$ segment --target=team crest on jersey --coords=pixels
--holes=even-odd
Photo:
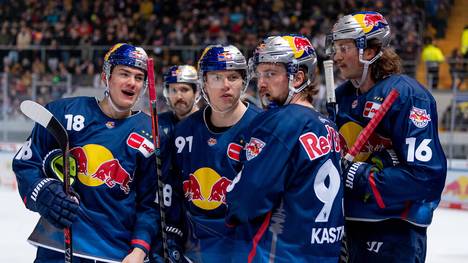
[[[217,142],[218,141],[214,138],[209,138],[207,142],[208,145],[211,146],[215,145]]]
[[[115,127],[115,122],[111,121],[107,121],[109,122],[106,122],[105,126],[109,129],[111,129]]]
[[[131,147],[132,148],[136,149],[142,153],[145,157],[149,157],[154,151],[154,144],[144,137],[134,132],[132,132],[127,139],[127,145]]]
[[[240,153],[242,149],[242,146],[238,144],[234,143],[231,143],[228,145],[227,152],[228,157],[236,161],[240,161]]]
[[[363,117],[372,118],[378,110],[382,104],[370,101],[367,101],[365,104],[364,110],[363,113]]]
[[[358,103],[357,99],[356,101],[355,99],[352,103],[352,105],[351,105],[353,109],[357,107]]]
[[[409,118],[417,128],[422,128],[426,127],[429,122],[431,121],[430,114],[427,114],[427,112],[425,109],[421,109],[413,106],[410,112]]]
[[[249,160],[253,159],[254,158],[258,155],[259,155],[265,145],[265,143],[259,139],[252,137],[249,142],[245,147],[246,151],[246,159]]]

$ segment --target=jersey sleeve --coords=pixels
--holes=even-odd
[[[444,186],[446,174],[446,159],[439,141],[437,122],[437,113],[435,102],[429,94],[420,92],[420,95],[404,97],[398,106],[394,107],[389,111],[390,124],[388,128],[391,132],[391,137],[393,148],[398,158],[399,164],[395,166],[387,167],[380,171],[369,173],[362,187],[368,188],[364,192],[371,193],[381,208],[394,204],[400,204],[413,201],[438,201]]]
[[[232,185],[228,189],[227,197],[228,209],[226,219],[227,225],[235,225],[239,223],[244,223],[257,218],[266,214],[273,209],[274,204],[277,203],[284,189],[289,163],[290,150],[284,142],[267,129],[258,128],[253,130],[250,140],[246,146],[245,153],[246,161],[243,168],[233,181]],[[261,123],[255,127],[262,127]]]
[[[32,195],[35,188],[46,176],[42,168],[42,163],[47,153],[54,149],[59,148],[58,144],[52,136],[46,129],[38,124],[35,124],[30,136],[20,149],[15,155],[12,163],[12,167],[15,174],[20,195],[26,207],[31,210],[37,212],[37,208],[35,206],[35,202],[32,201]]]
[[[160,218],[159,209],[156,200],[157,179],[156,174],[156,164],[154,155],[147,157],[147,158],[141,155],[134,178],[136,179],[136,210],[135,221],[131,243],[132,247],[138,247],[144,250],[148,254],[151,242],[155,237],[158,231],[160,231]]]

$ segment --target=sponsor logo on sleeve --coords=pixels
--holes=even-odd
[[[422,128],[426,127],[431,120],[430,116],[425,109],[421,109],[413,106],[410,112],[409,118],[417,128]]]
[[[252,159],[259,155],[263,148],[264,148],[265,144],[263,141],[254,137],[252,137],[249,142],[246,146],[246,156],[247,160],[251,160]]]

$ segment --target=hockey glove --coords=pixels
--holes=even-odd
[[[63,182],[63,157],[61,149],[54,149],[45,156],[43,163],[43,170],[47,177],[53,178],[57,178]],[[74,185],[73,184],[78,173],[78,162],[76,158],[71,154],[69,156],[69,171],[70,185]],[[76,149],[75,154],[79,154]]]
[[[37,184],[31,195],[31,200],[33,201],[32,208],[36,211],[49,222],[56,227],[62,229],[66,227],[70,227],[72,223],[76,220],[79,206],[75,200],[67,195],[63,190],[63,184],[58,180],[50,178],[46,178]]]

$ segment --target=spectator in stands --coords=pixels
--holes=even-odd
[[[425,46],[422,53],[422,60],[425,62],[426,66],[428,83],[428,87],[432,89],[437,89],[438,85],[439,75],[439,64],[445,61],[444,56],[442,52],[437,46],[433,44],[432,38],[426,38],[424,42],[425,42]]]
[[[245,53],[250,55],[259,41],[258,36],[287,32],[299,32],[311,39],[321,59],[323,52],[323,42],[321,33],[329,30],[332,21],[346,10],[373,9],[381,10],[391,24],[400,30],[394,32],[395,36],[393,43],[398,52],[407,52],[409,60],[414,60],[420,49],[420,35],[413,41],[409,32],[422,32],[423,27],[424,5],[410,1],[395,0],[391,1],[348,1],[338,0],[324,1],[307,6],[304,1],[274,1],[270,3],[262,1],[191,1],[175,0],[169,5],[162,5],[160,1],[144,1],[120,0],[116,5],[108,5],[104,0],[79,2],[65,1],[11,1],[7,4],[0,5],[1,28],[0,33],[0,45],[16,45],[21,30],[29,29],[31,40],[20,38],[20,42],[49,47],[46,51],[46,56],[41,58],[46,68],[45,75],[57,70],[59,62],[64,62],[67,66],[70,59],[77,58],[82,62],[90,58],[96,68],[101,68],[100,59],[104,54],[105,48],[95,48],[91,54],[82,52],[82,45],[109,46],[118,40],[155,46],[170,45],[197,46],[209,42],[228,42],[242,47]],[[200,54],[192,50],[170,50],[156,57],[156,62],[161,64],[156,75],[161,73],[162,66],[171,65],[170,59],[175,55],[180,57],[179,64],[191,64]],[[22,62],[23,53],[19,54],[17,49],[0,49],[0,61],[10,69],[18,61]],[[41,53],[31,52],[28,56],[26,68],[30,68],[34,59]],[[446,8],[449,0],[437,0]],[[435,4],[432,17],[436,18],[438,8]],[[80,46],[75,50],[69,50],[70,46]],[[340,8],[330,8],[336,5]],[[67,49],[61,47],[65,45]]]
[[[468,25],[465,25],[461,38],[461,54],[464,60],[463,65],[463,73],[464,73],[463,77],[466,77],[466,73],[468,72]]]

